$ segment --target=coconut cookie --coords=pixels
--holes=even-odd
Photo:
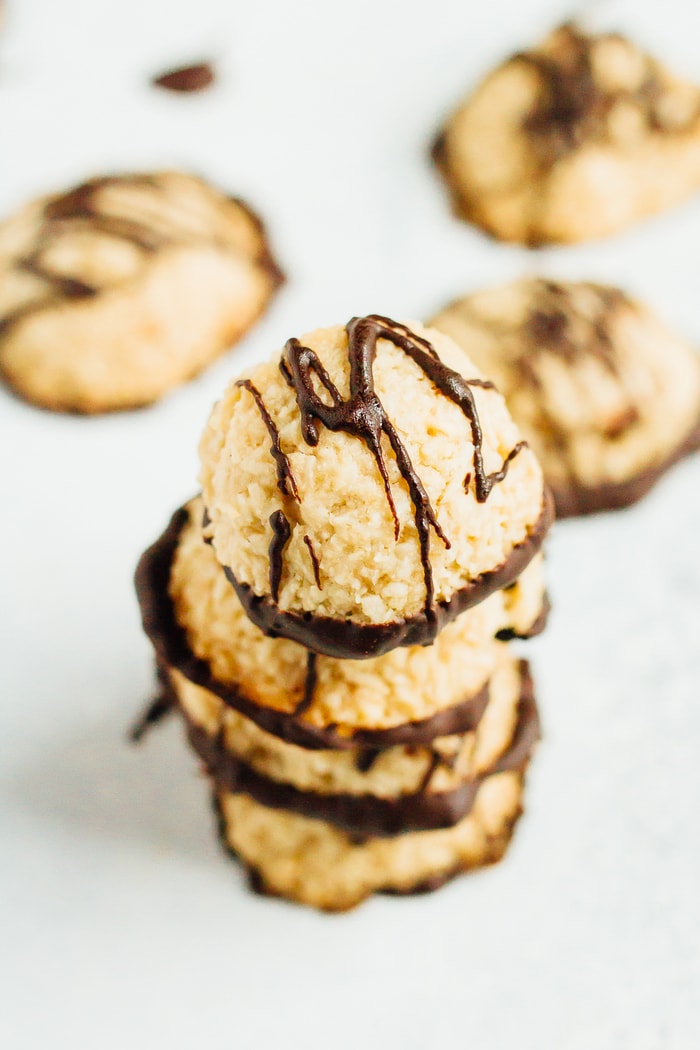
[[[700,88],[676,76],[618,33],[590,34],[569,23],[556,30],[534,49],[514,55],[487,77],[450,119],[435,143],[434,157],[447,182],[457,214],[500,239],[533,246],[550,243],[570,243],[605,237],[683,200],[700,186]]]
[[[486,689],[486,702],[468,730],[426,739],[421,743],[395,744],[381,748],[358,745],[352,748],[309,750],[284,741],[268,733],[204,689],[191,683],[177,671],[169,672],[170,688],[190,730],[190,739],[218,782],[235,790],[247,783],[247,791],[265,802],[277,797],[280,805],[308,815],[326,817],[356,833],[396,833],[411,828],[454,824],[470,804],[479,782],[504,763],[514,748],[521,754],[525,737],[532,744],[535,724],[520,703],[525,689],[531,701],[531,685],[527,668],[502,646],[501,657]]]
[[[218,791],[215,796],[222,842],[247,868],[251,887],[260,893],[282,897],[326,911],[347,911],[375,892],[400,894],[425,893],[439,888],[457,875],[502,859],[522,808],[523,774],[515,770],[490,776],[478,789],[470,812],[452,827],[408,833],[392,837],[369,837],[362,839],[323,820],[265,806],[246,793]]]
[[[282,279],[260,220],[242,201],[224,195],[199,178],[174,172],[96,178],[63,194],[33,201],[0,226],[0,372],[8,384],[29,401],[54,410],[94,413],[145,405],[195,374],[245,333],[265,308]]]
[[[282,353],[232,384],[213,411],[201,443],[201,478],[207,515],[206,535],[249,617],[269,636],[285,636],[315,651],[340,658],[369,658],[401,645],[431,644],[443,625],[517,578],[539,549],[551,517],[539,465],[509,415],[503,398],[450,339],[438,332],[372,315],[288,341]]]
[[[700,354],[670,330],[646,307],[615,288],[585,282],[567,283],[529,279],[464,297],[436,316],[432,324],[452,337],[478,366],[492,377],[506,397],[511,412],[540,461],[554,495],[558,517],[626,506],[643,496],[670,465],[700,445]]]
[[[466,729],[483,710],[487,685],[505,647],[494,638],[527,637],[543,629],[547,608],[541,555],[537,555],[512,587],[495,593],[445,627],[431,647],[398,648],[382,656],[358,662],[317,655],[292,640],[268,638],[248,619],[201,529],[203,504],[198,498],[175,516],[163,536],[143,556],[137,574],[137,586],[145,628],[155,647],[161,666],[172,667],[272,734],[308,747],[349,747],[359,740],[378,747],[397,739],[411,743],[442,733]]]

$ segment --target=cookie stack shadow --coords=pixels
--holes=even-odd
[[[155,651],[162,692],[136,732],[173,707],[184,721],[188,739],[209,777],[223,845],[243,863],[256,890],[331,911],[349,910],[374,891],[407,894],[435,889],[457,874],[501,859],[521,811],[525,774],[540,729],[530,670],[509,642],[533,636],[544,627],[548,609],[540,548],[553,514],[546,492],[541,508],[503,562],[425,614],[394,623],[362,625],[316,616],[285,613],[270,599],[252,605],[212,541],[211,505],[198,496],[175,513],[166,531],[142,557],[135,576],[144,627]],[[312,558],[320,592],[323,586],[323,564]],[[265,615],[274,605],[277,620]]]

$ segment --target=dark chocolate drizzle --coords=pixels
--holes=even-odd
[[[282,494],[300,502],[300,497],[289,459],[282,449],[279,436],[279,432],[273,419],[270,415],[259,391],[250,380],[238,380],[235,385],[247,390],[253,397],[259,412],[267,429],[272,442],[270,449],[270,453],[276,465],[277,479],[277,487]]]
[[[269,579],[270,593],[275,601],[277,601],[283,568],[283,552],[291,536],[291,528],[288,520],[281,510],[277,510],[270,516],[269,521],[273,534],[269,547]]]
[[[206,89],[214,83],[215,77],[214,69],[210,63],[204,62],[174,69],[153,77],[151,83],[156,86],[178,93],[189,93],[196,92]]]
[[[190,742],[205,764],[218,789],[231,792],[248,794],[259,803],[273,809],[285,810],[329,822],[354,836],[391,837],[410,832],[452,827],[470,812],[480,786],[489,777],[505,771],[524,771],[534,746],[540,736],[540,724],[530,676],[526,664],[522,668],[522,681],[516,729],[508,747],[488,770],[463,782],[458,788],[445,792],[430,792],[422,788],[415,793],[388,799],[372,795],[327,795],[299,790],[290,784],[271,780],[256,771],[223,747],[218,737],[212,736],[185,717]]]
[[[301,429],[304,440],[312,447],[319,443],[319,422],[332,432],[342,431],[364,442],[376,462],[393,519],[395,540],[399,538],[401,527],[391,490],[382,438],[388,440],[401,475],[408,488],[413,505],[426,591],[425,614],[432,618],[434,606],[433,574],[429,555],[431,527],[447,548],[451,545],[441,527],[424,486],[411,461],[410,456],[375,390],[373,368],[379,339],[386,339],[402,350],[423,372],[440,392],[459,407],[469,421],[473,447],[473,468],[476,500],[484,503],[495,485],[505,478],[510,463],[525,444],[521,442],[509,453],[499,470],[487,475],[483,462],[483,437],[472,386],[493,390],[493,384],[482,379],[467,380],[443,363],[430,343],[403,325],[380,315],[352,318],[346,326],[350,369],[349,396],[343,399],[315,351],[293,338],[287,341],[280,365],[283,376],[294,390],[301,417]],[[330,398],[330,404],[315,391],[314,378]],[[469,474],[464,482],[467,489],[472,478]]]
[[[308,651],[307,656],[307,664],[304,687],[304,693],[302,699],[294,711],[294,716],[298,717],[305,713],[313,704],[316,685],[317,683],[317,654]]]
[[[185,629],[177,620],[169,589],[171,567],[181,534],[189,519],[189,512],[183,507],[174,514],[166,531],[143,555],[137,568],[135,581],[144,630],[154,648],[158,667],[175,669],[190,681],[216,695],[223,703],[247,717],[262,729],[290,743],[309,749],[381,749],[400,744],[423,744],[435,738],[473,730],[478,724],[488,700],[488,687],[484,686],[475,694],[429,718],[386,729],[360,729],[348,735],[331,726],[319,727],[299,719],[296,714],[263,707],[247,698],[238,687],[224,683],[215,678],[208,663],[195,655],[189,646]]]
[[[103,290],[78,278],[55,272],[43,263],[43,252],[51,238],[66,228],[83,228],[126,241],[148,255],[176,242],[192,241],[192,235],[180,235],[155,229],[143,222],[101,210],[99,197],[102,191],[112,186],[158,187],[158,175],[130,174],[96,177],[62,194],[51,197],[44,205],[42,219],[34,248],[15,262],[16,268],[33,275],[43,283],[45,294],[18,307],[0,320],[0,338],[5,337],[21,321],[62,300],[79,300],[93,298]],[[267,245],[265,230],[260,218],[238,197],[230,197],[231,202],[243,209],[261,235],[261,246],[256,261],[269,275],[273,291],[285,279]]]
[[[543,164],[548,167],[592,139],[607,137],[607,120],[612,109],[624,98],[643,107],[649,128],[656,132],[668,132],[669,128],[662,111],[663,94],[656,61],[645,55],[645,74],[642,83],[634,90],[623,88],[612,90],[603,88],[595,77],[592,61],[593,47],[602,39],[623,39],[619,34],[589,35],[571,22],[559,27],[556,55],[549,55],[537,50],[519,53],[513,58],[534,68],[542,81],[540,97],[524,121],[524,127],[541,149]],[[692,121],[697,120],[698,112],[696,108]]]
[[[320,577],[320,563],[311,539],[308,535],[304,535],[303,540],[308,549],[312,563],[314,578],[316,585],[319,589],[322,589],[322,585]]]

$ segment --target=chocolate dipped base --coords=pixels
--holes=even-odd
[[[387,885],[374,890],[378,894],[389,896],[401,896],[424,895],[439,890],[460,876],[476,868],[482,868],[498,863],[505,854],[523,810],[520,806],[516,813],[508,819],[498,833],[490,836],[487,848],[483,852],[477,864],[469,863],[457,865],[438,875],[420,879],[413,884],[400,887]],[[215,790],[212,794],[212,806],[215,818],[217,834],[221,847],[228,856],[239,864],[244,871],[249,889],[260,896],[287,900],[286,895],[268,884],[262,872],[248,861],[232,846],[227,833],[226,821],[219,796]],[[315,905],[322,910],[333,913],[345,912],[360,904],[361,899],[338,905]]]
[[[144,630],[154,648],[160,675],[169,668],[174,668],[190,681],[206,689],[267,732],[285,741],[307,749],[345,749],[359,747],[370,751],[400,744],[422,744],[441,736],[470,731],[477,726],[488,700],[488,690],[486,686],[460,703],[439,712],[429,718],[386,729],[358,729],[351,735],[342,734],[332,727],[317,727],[303,720],[299,712],[284,712],[255,704],[235,686],[226,684],[215,678],[208,663],[195,655],[189,647],[185,630],[177,621],[168,588],[172,563],[181,533],[188,520],[188,511],[182,507],[173,515],[165,532],[141,557],[136,571],[135,582]],[[159,698],[154,704],[161,715],[168,703]],[[144,727],[156,719],[147,713],[142,720]],[[545,612],[539,624],[539,629],[544,628]],[[534,624],[527,636],[535,633]]]
[[[470,812],[481,784],[489,777],[507,771],[524,772],[535,744],[540,737],[540,726],[531,677],[527,665],[521,662],[521,688],[516,727],[510,744],[491,767],[477,777],[464,782],[459,788],[446,792],[422,791],[389,799],[366,794],[324,794],[300,790],[291,785],[265,777],[228,750],[219,736],[213,736],[195,724],[180,710],[186,725],[189,742],[201,759],[218,790],[249,795],[258,803],[270,809],[285,810],[328,822],[357,838],[390,837],[411,832],[453,827]]]
[[[619,482],[602,482],[597,486],[586,487],[578,484],[574,481],[558,482],[551,479],[549,483],[553,495],[558,519],[592,514],[604,511],[621,509],[634,504],[646,496],[665,473],[683,459],[700,449],[700,415],[693,428],[681,444],[660,462],[630,478]]]
[[[284,637],[296,642],[313,652],[340,659],[362,659],[380,656],[399,646],[431,645],[443,627],[462,613],[481,602],[491,594],[515,581],[539,550],[554,519],[554,501],[549,491],[545,490],[542,512],[527,537],[514,547],[504,562],[493,570],[483,573],[455,592],[450,599],[437,602],[429,609],[409,618],[381,624],[370,624],[284,610],[270,597],[255,594],[251,587],[239,581],[227,566],[224,570],[249,618],[269,637]]]

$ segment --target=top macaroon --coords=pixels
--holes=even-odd
[[[346,659],[376,656],[399,645],[430,644],[447,621],[516,579],[539,548],[552,516],[540,466],[510,417],[503,398],[450,339],[440,332],[371,315],[287,341],[282,353],[231,384],[211,415],[200,446],[206,535],[250,618],[268,635],[292,638],[314,651]]]

